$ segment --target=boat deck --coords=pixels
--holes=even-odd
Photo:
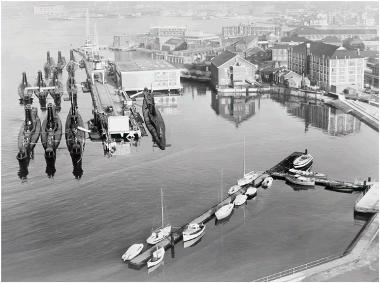
[[[153,252],[157,249],[157,245],[162,246],[166,249],[175,244],[179,242],[182,238],[182,233],[189,223],[205,223],[212,219],[215,213],[219,207],[227,204],[232,202],[238,194],[245,193],[245,192],[249,186],[244,186],[244,187],[231,196],[229,196],[219,203],[215,205],[188,223],[187,223],[180,228],[172,232],[172,236],[165,239],[157,244],[152,246],[136,257],[129,262],[129,265],[131,268],[138,269],[142,268],[151,257]],[[286,167],[289,166],[294,159],[295,158],[303,154],[302,152],[294,152],[287,157],[269,170],[285,170]],[[265,178],[270,175],[266,171],[259,171],[260,176],[250,184],[255,187],[259,187]]]

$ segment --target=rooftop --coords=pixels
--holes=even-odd
[[[163,44],[172,45],[177,45],[183,42],[184,42],[184,40],[179,38],[171,38],[168,40]]]
[[[322,29],[304,28],[300,28],[295,30],[296,33],[301,34],[311,34],[309,35],[316,34],[314,35],[321,34],[321,35],[328,34],[345,34],[349,35],[354,34],[377,34],[377,30],[375,29]]]
[[[323,37],[322,42],[326,43],[333,42],[337,43],[335,42],[341,42],[343,41],[338,38],[339,37],[333,36],[328,36],[324,38]]]
[[[116,64],[119,68],[121,72],[129,72],[144,71],[165,70],[170,70],[177,69],[177,68],[168,62],[163,60],[140,60],[136,61],[121,61],[116,63]]]
[[[286,49],[290,48],[290,46],[285,44],[279,44],[275,45],[269,48],[270,49]]]
[[[229,60],[233,58],[237,55],[229,51],[226,51],[213,58],[210,62],[217,67],[218,67],[223,64]]]
[[[310,40],[304,37],[290,36],[292,37],[283,37],[281,38],[281,42],[301,42],[310,41]]]

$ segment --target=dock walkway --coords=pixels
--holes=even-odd
[[[222,206],[232,202],[236,196],[245,192],[248,186],[245,186],[233,195],[229,196],[225,199],[200,215],[190,222],[184,225],[172,233],[172,237],[167,238],[157,244],[152,246],[146,250],[141,254],[129,262],[130,267],[138,269],[142,267],[151,257],[153,252],[157,249],[157,246],[162,246],[166,249],[178,242],[182,239],[182,233],[183,231],[189,223],[205,223],[212,219],[214,215],[218,208]],[[271,171],[289,169],[289,167],[292,163],[295,158],[303,154],[302,152],[294,152],[287,157],[269,170],[273,170]],[[255,187],[259,187],[264,179],[270,175],[265,171],[258,172],[260,175],[251,185]]]
[[[356,204],[355,207],[355,211],[359,212],[368,213],[375,213],[379,211],[379,182],[375,182],[371,183],[367,183],[373,185],[371,187]]]

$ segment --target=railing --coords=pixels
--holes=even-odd
[[[342,253],[338,253],[312,262],[295,267],[284,271],[267,276],[256,280],[253,281],[255,282],[267,282],[271,281],[302,271],[331,261],[342,257],[343,255]]]

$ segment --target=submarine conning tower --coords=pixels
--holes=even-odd
[[[53,109],[53,104],[51,103],[48,104],[47,117],[47,129],[54,129],[55,123]]]
[[[32,117],[31,112],[32,108],[30,104],[29,104],[25,106],[25,130],[30,130],[31,132],[32,128]]]
[[[62,60],[61,51],[58,51],[58,63],[62,63]]]
[[[27,81],[26,72],[23,72],[22,75],[22,82],[23,86],[27,86],[28,82]]]
[[[42,71],[40,70],[38,71],[37,84],[40,88],[41,87],[43,86],[43,80]]]

